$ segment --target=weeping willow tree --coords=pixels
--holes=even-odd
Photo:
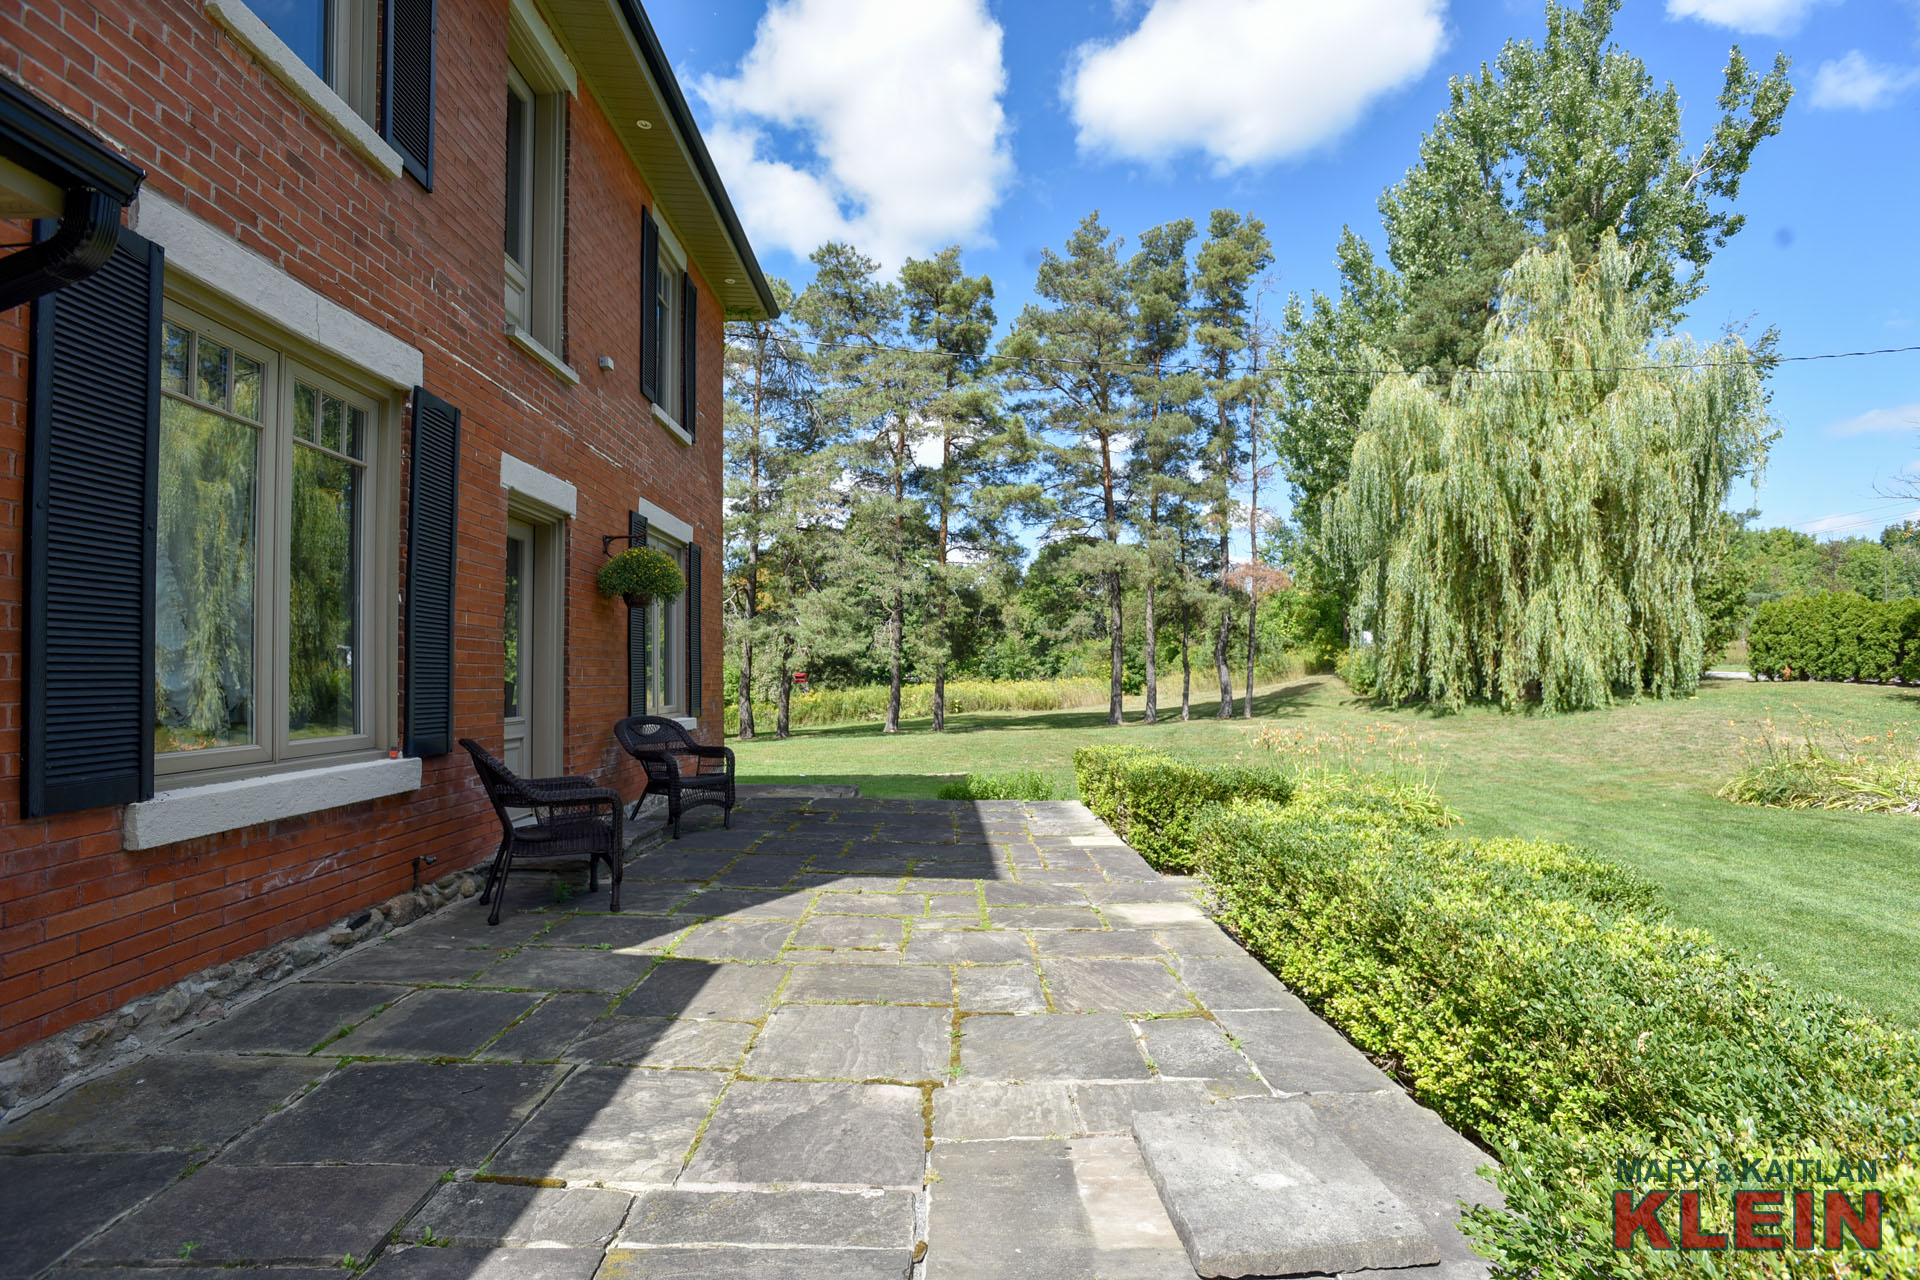
[[[1440,387],[1423,374],[1387,376],[1371,395],[1346,480],[1328,498],[1324,512],[1334,549],[1360,585],[1353,627],[1376,635],[1380,693],[1396,701],[1429,700],[1455,707],[1477,698],[1566,710],[1603,706],[1617,697],[1690,693],[1702,673],[1706,626],[1697,592],[1721,552],[1720,512],[1736,477],[1759,472],[1772,436],[1763,386],[1764,361],[1735,336],[1709,346],[1660,332],[1655,307],[1633,286],[1635,257],[1609,234],[1585,267],[1566,246],[1528,252],[1511,268],[1477,368]]]

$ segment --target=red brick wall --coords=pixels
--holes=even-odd
[[[425,386],[463,410],[455,733],[500,745],[501,591],[508,497],[499,485],[500,454],[506,452],[577,485],[580,510],[566,528],[565,770],[600,775],[631,797],[641,784],[612,741],[610,724],[627,710],[626,609],[595,592],[601,533],[624,533],[636,493],[691,522],[704,553],[702,720],[712,738],[720,720],[721,313],[702,277],[698,443],[689,449],[655,423],[638,389],[639,211],[652,200],[586,87],[570,104],[565,356],[584,381],[571,389],[503,336],[505,0],[439,0],[435,191],[380,176],[202,13],[198,0],[19,0],[0,7],[0,70],[71,113],[148,169],[147,184],[317,291],[425,352]],[[309,930],[411,886],[413,857],[433,853],[439,874],[488,857],[498,830],[462,754],[427,761],[419,792],[153,850],[123,850],[118,808],[27,821],[20,816],[23,475],[26,450],[26,308],[0,315],[0,1055],[204,968]],[[19,243],[23,228],[0,223],[0,243]]]

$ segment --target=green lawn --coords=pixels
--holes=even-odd
[[[1734,806],[1712,794],[1735,766],[1735,746],[1769,716],[1788,729],[1804,714],[1865,732],[1912,725],[1920,715],[1920,692],[1882,687],[1708,681],[1694,700],[1643,703],[1572,716],[1511,715],[1481,708],[1454,715],[1378,708],[1355,698],[1333,677],[1306,677],[1267,690],[1256,699],[1257,720],[1215,721],[1212,703],[1197,705],[1195,721],[1108,728],[1104,710],[958,715],[941,736],[914,720],[890,738],[872,724],[803,730],[787,741],[734,742],[742,781],[853,781],[868,795],[930,796],[948,775],[1036,767],[1071,787],[1071,752],[1089,742],[1115,740],[1152,746],[1194,760],[1270,759],[1256,739],[1264,726],[1363,736],[1368,727],[1391,723],[1411,731],[1467,834],[1551,837],[1610,852],[1662,884],[1676,917],[1815,986],[1846,993],[1913,1026],[1920,1022],[1920,820],[1910,816],[1788,811]]]

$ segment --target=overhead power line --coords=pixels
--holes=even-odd
[[[1546,368],[1488,369],[1480,368],[1458,370],[1465,374],[1538,375],[1581,373],[1622,373],[1655,370],[1699,369],[1839,360],[1920,353],[1920,344],[1900,347],[1790,355],[1758,355],[1735,359],[1708,359],[1680,362],[1647,362],[1629,365],[1569,366]],[[1154,366],[1146,362],[1063,357],[1028,358],[986,353],[979,359],[997,368],[1052,364],[1088,368],[1103,368],[1118,372],[1154,372]],[[808,345],[819,350],[853,353],[885,353],[945,360],[956,358],[950,353],[938,350],[877,343],[834,343],[789,333],[778,339]],[[1407,369],[1309,363],[1280,359],[1274,365],[1303,372],[1381,377],[1419,372]],[[1160,366],[1161,375],[1211,372],[1194,364]]]

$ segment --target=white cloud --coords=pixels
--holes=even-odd
[[[1822,63],[1816,72],[1810,102],[1817,108],[1834,109],[1874,110],[1888,105],[1907,90],[1920,83],[1920,68],[1903,69],[1876,62],[1854,49],[1840,58]]]
[[[710,149],[755,241],[805,255],[829,238],[845,240],[889,265],[955,241],[978,242],[1010,176],[1001,28],[980,0],[774,0],[757,27],[755,42],[731,76],[701,78],[695,88],[715,114],[706,136]],[[803,140],[805,155],[782,154],[781,141]]]
[[[1201,151],[1224,172],[1298,155],[1337,138],[1355,123],[1374,99],[1425,74],[1445,43],[1444,0],[1343,0],[1339,3],[1302,4],[1291,0],[1154,0],[1136,29],[1115,41],[1092,41],[1077,50],[1062,87],[1084,151],[1155,162],[1185,151]]]
[[[1827,434],[1835,436],[1851,436],[1871,433],[1905,431],[1920,431],[1920,402],[1872,410],[1856,416],[1829,424],[1825,429]]]
[[[1797,31],[1810,10],[1828,0],[1668,0],[1667,13],[1673,19],[1692,17],[1705,22],[1752,34],[1785,35]]]

